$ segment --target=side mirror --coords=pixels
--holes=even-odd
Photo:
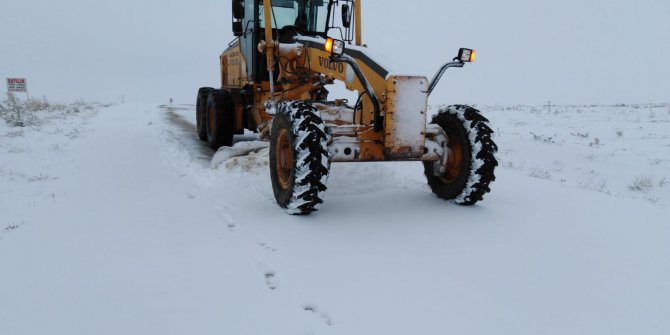
[[[233,26],[232,28],[234,36],[239,37],[244,35],[243,26],[243,25],[242,21],[233,21]]]
[[[352,11],[350,10],[350,6],[347,4],[343,4],[341,9],[342,19],[342,23],[345,28],[351,28]]]
[[[245,13],[244,4],[244,0],[232,0],[232,8],[233,18],[237,20],[241,20],[244,19]]]

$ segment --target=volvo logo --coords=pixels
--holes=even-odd
[[[337,72],[344,74],[345,70],[345,64],[341,62],[333,62],[328,58],[323,57],[319,57],[319,63],[321,67],[324,67]]]

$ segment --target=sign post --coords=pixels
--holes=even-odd
[[[26,93],[26,98],[28,101],[29,97],[27,87],[27,82],[25,78],[7,78],[7,88],[8,94],[15,92],[21,92]],[[23,126],[23,123],[21,119],[20,107],[17,103],[16,109],[17,115],[17,123],[19,126]]]

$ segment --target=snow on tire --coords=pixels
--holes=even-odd
[[[488,125],[488,120],[484,117],[474,108],[462,105],[442,107],[433,118],[432,123],[439,125],[444,131],[446,135],[449,154],[443,167],[444,173],[435,173],[435,162],[424,162],[425,174],[432,190],[438,197],[449,200],[462,205],[472,205],[483,199],[484,194],[490,192],[489,184],[495,180],[494,169],[498,165],[495,155],[498,149],[492,138],[493,131]]]
[[[330,165],[330,158],[327,146],[328,137],[326,131],[326,126],[318,115],[317,109],[308,102],[302,101],[280,102],[277,107],[278,111],[273,120],[270,143],[270,165],[272,184],[275,198],[279,206],[285,209],[289,214],[300,215],[305,215],[317,210],[319,205],[323,202],[323,194],[327,189],[326,184],[328,177]]]

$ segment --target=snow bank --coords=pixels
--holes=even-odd
[[[236,143],[231,147],[221,147],[215,154],[212,158],[211,161],[210,167],[214,169],[217,168],[227,161],[234,157],[245,156],[251,153],[257,153],[263,149],[269,148],[269,143],[262,141],[252,141],[248,142],[240,142]]]

